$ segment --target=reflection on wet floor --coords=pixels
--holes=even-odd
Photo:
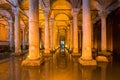
[[[119,67],[120,67],[118,63],[117,66],[116,66],[115,62],[114,65],[110,63],[97,63],[99,64],[95,67],[96,66],[82,66],[78,63],[78,59],[77,57],[73,57],[67,52],[57,52],[51,57],[47,57],[45,58],[45,62],[39,67],[23,67],[22,68],[21,63],[24,58],[22,57],[11,57],[7,60],[2,63],[0,63],[0,80],[120,80],[119,73],[120,75]]]

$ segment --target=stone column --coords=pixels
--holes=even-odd
[[[79,19],[77,19],[79,11],[79,9],[73,9],[72,13],[73,15],[73,34],[74,32],[73,37],[73,55],[79,54],[78,53],[78,21],[77,20]]]
[[[44,14],[45,18],[44,16],[45,20],[45,25],[44,29],[45,33],[44,31],[45,35],[45,42],[44,47],[45,45],[45,51],[43,51],[47,54],[51,53],[50,52],[50,43],[49,30],[49,25],[48,21],[49,17],[49,12],[46,11]]]
[[[70,23],[70,48],[71,52],[73,48],[73,25],[71,21]]]
[[[22,62],[22,65],[25,66],[40,66],[40,65],[42,61],[42,59],[40,55],[40,53],[39,49],[40,51],[39,46],[39,0],[30,0],[29,9],[29,53],[27,59]]]
[[[22,49],[25,49],[25,27],[22,27]]]
[[[107,48],[107,44],[106,41],[107,41],[106,38],[107,40],[106,33],[106,21],[107,13],[106,12],[102,12],[100,13],[101,19],[101,50],[102,52],[106,52]]]
[[[91,19],[90,4],[90,0],[83,0],[82,4],[83,2],[83,23],[82,27],[83,31],[83,38],[82,43],[83,41],[82,46],[82,55],[80,59],[79,58],[79,62],[83,65],[96,65],[96,61],[92,59],[92,47],[91,43],[92,45],[91,39],[92,41],[91,37],[92,35],[91,28],[92,30]]]
[[[10,29],[9,30],[9,43],[10,51],[13,51],[14,45],[14,32],[13,21],[12,20],[8,20]]]
[[[25,35],[25,47],[27,50],[28,40],[28,32],[26,28]]]
[[[15,16],[14,29],[15,30],[14,34],[15,38],[14,37],[15,43],[15,55],[20,55],[21,51],[20,38],[20,23],[19,12],[19,8],[17,8],[19,7],[15,8],[14,14]]]
[[[50,49],[53,50],[53,23],[54,19],[52,18],[50,18]]]
[[[56,35],[57,37],[56,33],[57,35],[56,28],[57,30],[56,25],[56,21],[53,27],[53,47],[55,51],[56,47]]]
[[[108,62],[108,60],[106,56],[102,56],[105,55],[109,55],[111,54],[107,54],[107,41],[106,43],[107,40],[106,33],[107,35],[106,30],[106,22],[107,12],[106,11],[102,11],[100,12],[101,20],[101,52],[97,54],[103,54],[101,57],[101,55],[96,57],[96,60],[99,61]]]
[[[70,29],[68,27],[67,32],[67,36],[66,34],[67,38],[67,47],[69,50],[70,46]]]
[[[82,30],[80,28],[79,33],[79,48],[81,51],[82,47]]]

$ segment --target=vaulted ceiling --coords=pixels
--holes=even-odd
[[[44,12],[45,10],[49,11],[50,16],[48,17],[52,18],[54,17],[55,22],[57,26],[62,26],[58,28],[61,29],[70,29],[68,28],[70,23],[72,19],[72,9],[79,9],[78,20],[78,26],[82,26],[82,0],[39,0],[39,21],[40,27],[44,28]],[[20,11],[20,16],[21,22],[23,22],[27,27],[29,15],[29,0],[0,0],[0,22],[1,24],[1,19],[2,17],[4,21],[6,17],[6,21],[7,20],[13,19],[14,20],[13,8],[18,7],[19,7]],[[120,0],[91,0],[91,7],[92,19],[93,23],[94,23],[100,19],[99,14],[100,11],[107,11],[108,14],[117,8],[120,7],[120,2],[119,2]]]

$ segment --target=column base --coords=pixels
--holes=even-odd
[[[14,50],[14,48],[12,47],[10,47],[10,51],[13,52]]]
[[[22,49],[25,50],[27,48],[24,46],[22,46]]]
[[[24,53],[18,52],[20,53],[12,53],[11,56],[20,56]]]
[[[79,53],[72,53],[71,55],[74,57],[80,57],[82,55]]]
[[[44,53],[49,54],[50,52],[50,50],[46,50],[48,49],[44,50]]]
[[[22,66],[32,66],[32,67],[36,66],[40,66],[43,62],[43,58],[38,59],[34,60],[26,59],[22,62]]]
[[[98,62],[109,62],[106,56],[97,56],[96,59]]]
[[[78,53],[78,49],[73,49],[73,53]]]
[[[46,57],[51,57],[53,55],[49,53],[44,53],[43,56]]]
[[[102,51],[97,53],[99,54],[97,55],[102,55],[109,56],[113,53],[112,52]]]
[[[96,66],[97,64],[96,60],[91,59],[93,60],[85,60],[81,58],[79,58],[79,63],[84,66]]]

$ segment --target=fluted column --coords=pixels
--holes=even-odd
[[[15,9],[14,13],[15,17],[14,28],[15,32],[14,30],[15,34],[14,32],[15,38],[14,37],[15,42],[15,53],[16,55],[20,55],[21,51],[20,38],[20,23],[19,12],[19,8],[18,7],[16,8]]]
[[[48,53],[50,53],[50,43],[49,30],[49,26],[48,22],[49,16],[48,17],[49,13],[47,12],[44,13],[45,17],[44,16],[45,20],[45,28],[44,26],[45,33],[44,31],[45,35],[45,42],[44,47],[45,45],[45,51],[43,52]]]
[[[11,51],[13,51],[14,45],[14,32],[13,21],[12,20],[8,20],[10,29],[9,30],[9,46]]]
[[[50,18],[50,49],[53,50],[53,23],[54,19],[52,18]]]
[[[30,0],[29,9],[29,53],[27,59],[22,62],[22,65],[25,66],[40,66],[42,59],[41,55],[40,57],[39,44],[39,0]]]
[[[83,21],[82,27],[83,31],[83,38],[82,43],[83,41],[82,46],[82,55],[80,59],[79,60],[82,65],[96,65],[96,61],[92,59],[92,44],[91,46],[92,42],[91,40],[93,39],[91,39],[92,33],[91,31],[92,27],[91,23],[92,25],[91,20],[90,3],[90,0],[83,0],[82,4],[83,2],[83,17],[82,15]]]
[[[79,9],[73,9],[72,13],[73,15],[73,54],[78,54],[78,21],[77,16],[78,18]]]

